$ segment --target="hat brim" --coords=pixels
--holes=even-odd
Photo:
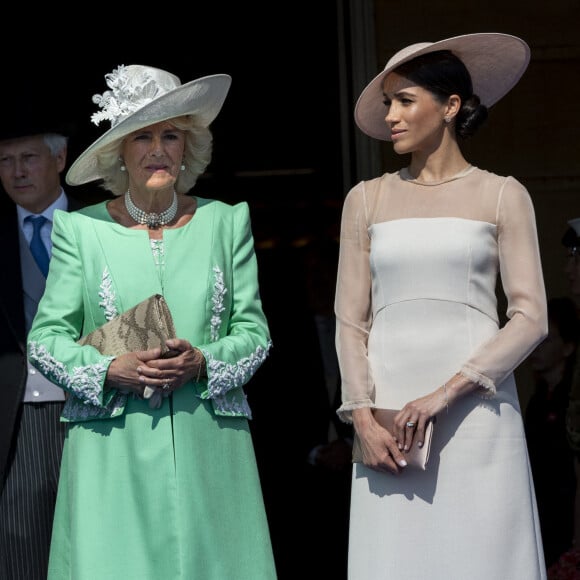
[[[204,77],[186,83],[166,93],[147,104],[107,131],[90,145],[72,164],[66,175],[66,183],[70,185],[80,185],[103,178],[98,168],[97,159],[98,152],[104,147],[134,132],[147,126],[181,116],[190,115],[195,117],[199,126],[208,127],[213,121],[221,110],[231,84],[231,76],[224,74],[217,74]]]
[[[16,124],[3,125],[0,129],[0,141],[5,141],[50,134],[55,134],[70,137],[74,132],[74,127],[70,124],[63,122],[58,124],[50,123],[42,123],[36,124],[24,123],[20,125]]]
[[[69,137],[75,133],[75,128],[69,116],[60,94],[56,97],[54,93],[59,91],[46,91],[47,95],[43,100],[43,107],[38,107],[37,95],[32,87],[28,88],[21,84],[11,89],[7,88],[2,98],[2,108],[0,116],[0,141],[11,140],[50,134],[56,134]]]
[[[498,33],[477,33],[454,37],[433,43],[421,43],[413,45],[396,53],[389,61],[384,70],[375,77],[363,90],[355,106],[355,121],[361,130],[369,136],[382,140],[391,141],[390,129],[385,121],[386,111],[383,102],[383,83],[386,76],[400,65],[420,55],[441,50],[449,50],[463,61],[472,78],[473,91],[485,106],[491,107],[511,90],[519,80],[528,66],[530,58],[530,47],[520,38],[508,34]]]

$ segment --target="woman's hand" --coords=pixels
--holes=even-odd
[[[422,446],[425,439],[425,431],[428,421],[443,411],[448,411],[453,402],[479,388],[477,383],[458,373],[440,387],[429,394],[407,403],[396,416],[393,431],[400,449],[407,450],[411,448],[413,441]]]
[[[197,380],[206,374],[205,359],[201,351],[190,344],[186,339],[170,339],[166,344],[172,351],[173,356],[166,358],[162,356],[160,348],[123,354],[115,358],[109,367],[107,378],[108,383],[116,387],[133,391],[142,396],[145,394],[148,399],[146,388],[160,390],[166,394],[173,392],[191,379]]]
[[[354,409],[352,413],[353,422],[361,448],[364,465],[373,469],[383,472],[387,471],[396,474],[400,472],[402,468],[407,465],[403,453],[399,448],[395,439],[388,431],[379,425],[373,416],[371,408],[365,407],[366,408]]]
[[[408,403],[402,408],[395,418],[393,429],[393,434],[400,450],[408,451],[414,443],[421,447],[424,443],[426,426],[437,414],[448,407],[448,400],[447,385],[443,385],[431,393]]]

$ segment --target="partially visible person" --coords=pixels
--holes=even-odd
[[[8,580],[46,580],[53,516],[64,435],[64,427],[59,418],[64,402],[64,393],[26,362],[26,337],[45,287],[45,268],[51,253],[51,230],[55,210],[73,210],[82,207],[80,203],[66,194],[61,184],[61,172],[65,169],[67,158],[68,128],[57,119],[52,119],[45,109],[34,111],[21,103],[10,109],[10,117],[3,118],[0,124],[0,181],[3,189],[0,216],[0,244],[3,249],[5,282],[0,285],[0,578]],[[38,264],[31,249],[38,240],[45,259]],[[34,236],[33,218],[42,221],[39,231],[40,239]]]
[[[568,221],[568,227],[563,236],[561,241],[566,250],[566,260],[564,269],[564,273],[568,282],[570,295],[576,302],[577,311],[580,316],[580,218],[576,218]],[[577,370],[573,379],[569,406],[567,414],[567,431],[570,445],[580,458],[580,367],[577,366]],[[577,531],[580,532],[580,526]]]
[[[576,550],[580,549],[580,366],[577,362],[572,382],[569,405],[566,416],[566,425],[569,444],[576,456],[576,467],[577,487],[575,507],[574,544]],[[568,282],[570,295],[576,302],[577,310],[580,314],[580,218],[575,218],[568,221],[568,227],[565,231],[561,241],[566,251],[566,258],[564,273]]]
[[[574,510],[576,487],[575,456],[568,442],[566,428],[566,416],[579,339],[579,324],[575,303],[569,297],[559,297],[548,300],[548,337],[535,348],[526,361],[534,377],[534,390],[526,407],[525,427],[542,533],[545,561],[548,568],[557,561],[559,557],[572,547],[574,532]]]
[[[561,242],[566,251],[566,260],[564,268],[564,273],[568,282],[570,295],[577,301],[576,307],[580,310],[580,282],[580,218],[576,218],[568,221],[568,226],[562,237]]]
[[[574,462],[576,479],[576,487],[573,514],[573,547],[561,555],[559,559],[548,568],[548,580],[556,580],[580,577],[580,366],[577,359],[573,374],[568,406],[566,413],[566,431],[568,443],[575,458]],[[561,239],[566,252],[566,258],[563,271],[569,285],[569,296],[575,303],[577,314],[580,318],[580,218],[574,218],[567,222],[567,227]]]
[[[233,205],[189,193],[211,160],[212,138],[210,126],[222,108],[232,80],[228,74],[209,75],[184,84],[173,74],[147,65],[120,66],[105,77],[109,90],[92,98],[101,110],[92,115],[93,122],[110,121],[112,126],[81,154],[66,173],[67,184],[78,185],[99,181],[114,197],[73,214],[54,212],[53,257],[45,291],[27,341],[30,361],[68,395],[61,418],[67,425],[49,563],[48,580],[95,578],[111,580],[143,579],[274,580],[276,572],[249,424],[251,411],[243,388],[267,357],[272,341],[260,298],[256,259],[248,205],[244,202]],[[178,337],[166,343],[177,355],[162,359],[160,348],[108,356],[77,340],[153,294],[163,294],[172,313]],[[151,406],[149,396],[153,390],[162,404]]]
[[[490,108],[517,83],[529,63],[530,49],[522,39],[508,34],[478,33],[411,45],[397,52],[363,91],[355,106],[355,120],[362,131],[373,138],[392,142],[395,153],[407,156],[409,164],[400,170],[358,183],[348,193],[343,206],[335,309],[337,320],[336,344],[342,379],[342,404],[337,413],[346,421],[353,423],[362,448],[363,462],[353,465],[349,541],[349,579],[458,580],[543,580],[546,576],[538,513],[514,371],[547,335],[547,306],[533,203],[526,188],[514,177],[499,175],[472,165],[461,150],[464,139],[472,137],[487,118]],[[435,417],[436,421],[428,466],[425,471],[407,466],[405,451],[424,442],[426,424]],[[382,428],[374,418],[373,408],[399,409],[392,433]],[[506,323],[500,325],[496,287],[499,273],[507,300]]]

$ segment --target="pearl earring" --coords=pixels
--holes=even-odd
[[[120,166],[120,170],[121,172],[125,172],[126,170],[126,166],[124,164],[122,157],[119,157],[118,159],[121,165]]]
[[[186,168],[184,164],[180,164],[182,165],[180,167],[181,171],[185,171]]]
[[[125,165],[121,165],[120,167],[120,171],[123,172],[127,171],[126,170],[126,166]]]

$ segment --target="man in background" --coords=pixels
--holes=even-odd
[[[47,267],[51,249],[50,239],[53,214],[56,209],[68,211],[80,208],[80,204],[67,197],[61,185],[60,176],[66,166],[68,134],[45,118],[48,110],[24,112],[7,106],[8,118],[0,119],[0,243],[3,255],[3,281],[0,285],[0,578],[7,580],[46,580],[54,508],[64,434],[64,424],[59,421],[65,394],[28,364],[26,356],[26,336],[44,290]]]

